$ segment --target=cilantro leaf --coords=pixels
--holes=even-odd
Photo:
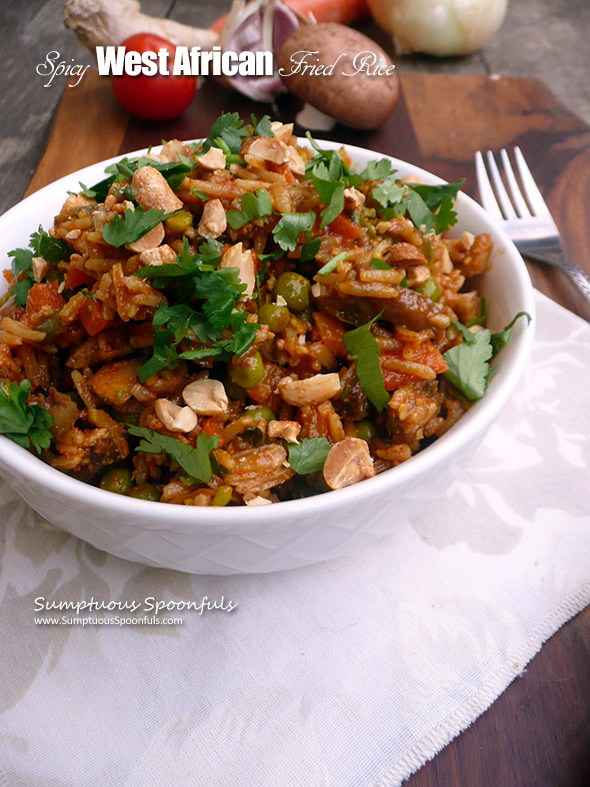
[[[164,210],[151,208],[147,210],[139,206],[132,210],[127,210],[123,216],[117,215],[108,223],[103,226],[102,233],[104,240],[112,246],[119,247],[137,240],[159,224],[162,220],[174,214],[165,214]]]
[[[344,210],[344,194],[345,186],[344,182],[333,178],[333,174],[327,166],[323,163],[319,163],[311,170],[311,178],[323,204],[326,206],[321,214],[322,216],[321,226],[322,228],[333,221]]]
[[[304,243],[301,250],[300,262],[306,262],[314,260],[321,246],[321,238],[317,237]]]
[[[279,221],[273,230],[273,237],[276,243],[285,251],[294,251],[298,243],[301,233],[311,228],[315,222],[316,218],[316,214],[312,211],[303,213],[284,214]]]
[[[508,325],[506,325],[502,331],[491,335],[490,339],[494,356],[508,343],[513,326],[520,317],[526,317],[527,321],[527,325],[529,325],[532,319],[530,313],[522,311],[518,313]]]
[[[163,435],[144,427],[128,426],[128,433],[136,437],[142,438],[136,449],[147,453],[160,454],[165,452],[187,473],[201,483],[208,483],[212,476],[211,451],[217,447],[220,438],[216,435],[210,436],[202,432],[198,435],[196,448],[182,442],[178,439]]]
[[[369,322],[344,334],[343,339],[345,346],[356,362],[356,373],[360,384],[369,399],[379,412],[382,412],[389,402],[389,395],[385,387],[384,378],[379,359],[380,351],[377,341],[371,332],[371,326],[378,316]]]
[[[370,268],[372,270],[391,270],[391,266],[383,260],[377,258],[371,259]]]
[[[203,152],[205,152],[215,145],[221,148],[226,147],[228,153],[237,154],[240,150],[243,138],[248,135],[248,128],[244,126],[244,122],[240,118],[237,112],[222,114],[215,122],[211,128],[210,134],[203,144]]]
[[[298,443],[291,443],[288,447],[288,461],[290,466],[297,474],[302,475],[322,471],[327,455],[331,447],[329,441],[324,437],[319,438],[304,438]]]
[[[54,265],[63,260],[68,260],[73,250],[70,244],[61,239],[52,237],[39,226],[38,231],[31,234],[28,249],[18,248],[7,253],[12,259],[11,269],[15,279],[15,286],[12,292],[15,298],[16,305],[22,307],[26,305],[29,290],[35,283],[32,266],[32,261],[35,256],[43,257],[49,264]]]
[[[172,333],[170,330],[161,330],[155,332],[154,339],[153,353],[152,357],[138,368],[138,377],[141,382],[145,382],[148,378],[162,370],[176,364],[178,359],[178,355],[175,349]]]
[[[269,192],[260,188],[255,195],[250,192],[244,193],[241,200],[242,210],[231,210],[227,211],[227,221],[233,229],[239,229],[247,223],[252,220],[270,215],[272,212],[272,200]]]
[[[336,267],[338,261],[346,259],[351,255],[347,252],[342,251],[334,256],[318,270],[317,274],[321,275],[325,275],[331,273]]]
[[[420,184],[411,184],[411,189],[422,198],[424,202],[434,215],[433,225],[437,233],[447,230],[456,223],[457,218],[456,213],[453,209],[454,202],[461,187],[464,182],[463,178],[454,183],[435,186]]]
[[[254,114],[251,117],[253,128],[253,136],[275,137],[271,127],[271,120],[269,116],[265,114],[258,122]]]
[[[393,169],[391,162],[387,159],[382,159],[369,162],[363,171],[358,175],[361,182],[365,180],[378,180],[386,178],[392,175],[397,171]]]
[[[473,334],[454,320],[454,324],[461,327],[464,341],[445,352],[443,356],[449,367],[444,376],[448,379],[471,401],[481,398],[485,392],[490,372],[489,361],[493,353],[490,331],[486,328]]]
[[[49,447],[51,440],[51,434],[49,430],[53,423],[53,417],[38,404],[27,405],[27,399],[31,391],[31,384],[27,379],[18,384],[12,381],[8,393],[0,389],[0,433],[19,445],[27,449],[33,446],[38,453]]]
[[[88,187],[83,183],[79,181],[80,189],[80,193],[87,198],[96,200],[98,202],[104,202],[107,196],[111,186],[115,179],[113,175],[111,175],[90,187]]]
[[[213,268],[217,268],[220,263],[223,250],[223,243],[215,239],[206,239],[198,248],[199,254],[202,259],[204,264],[212,266]]]

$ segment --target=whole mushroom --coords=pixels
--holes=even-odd
[[[378,127],[394,109],[399,95],[399,81],[392,61],[381,47],[373,40],[353,29],[336,23],[325,23],[314,25],[308,25],[295,31],[287,40],[278,53],[277,61],[280,76],[287,88],[316,111],[310,113],[307,105],[297,118],[301,125],[327,130],[337,121],[357,129],[372,129]],[[326,116],[332,119],[331,125],[325,122]]]

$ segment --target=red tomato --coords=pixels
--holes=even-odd
[[[120,76],[111,76],[111,82],[114,94],[120,103],[133,114],[148,120],[163,120],[175,117],[183,112],[192,101],[197,85],[196,77],[167,75],[158,73],[153,76],[142,75],[130,76],[124,74]],[[148,33],[141,33],[130,36],[120,44],[126,47],[126,51],[147,52],[156,52],[160,49],[167,49],[171,54],[167,61],[168,69],[172,71],[176,48],[174,44],[159,36]]]
[[[27,314],[33,314],[39,312],[45,305],[56,311],[64,307],[64,301],[58,290],[58,283],[55,281],[50,283],[35,283],[29,291],[27,299],[26,310]]]

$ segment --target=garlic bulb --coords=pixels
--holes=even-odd
[[[223,51],[233,51],[237,53],[244,51],[271,51],[276,54],[290,35],[304,24],[308,24],[312,21],[292,9],[280,0],[254,0],[246,4],[241,0],[235,0],[224,23],[217,42]],[[237,75],[223,78],[224,82],[255,101],[272,103],[279,94],[285,91],[285,87],[278,75],[275,68],[275,75],[258,77]]]
[[[440,56],[464,54],[477,50],[498,30],[504,19],[507,8],[507,0],[368,0],[368,4],[375,20],[381,28],[392,35],[397,54],[417,52]]]

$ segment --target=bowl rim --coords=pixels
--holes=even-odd
[[[361,483],[295,500],[283,501],[266,506],[200,507],[172,505],[114,494],[72,477],[52,467],[35,455],[0,434],[0,445],[4,466],[52,492],[88,507],[97,507],[121,516],[141,515],[144,524],[154,523],[164,530],[185,524],[226,526],[239,516],[245,525],[264,524],[285,517],[320,513],[385,492],[393,493],[395,489],[431,470],[490,426],[511,397],[519,381],[530,353],[534,337],[535,306],[532,283],[522,257],[502,228],[476,201],[460,191],[457,200],[458,213],[465,204],[499,236],[505,254],[509,257],[520,307],[531,315],[532,321],[528,327],[517,326],[512,336],[513,357],[502,370],[503,379],[490,386],[482,399],[477,401],[447,433],[403,463]],[[43,203],[48,192],[71,186],[74,181],[125,157],[137,157],[148,151],[144,148],[115,156],[85,167],[56,180],[28,196],[0,216],[0,227],[26,205],[34,207],[37,202]],[[402,160],[371,149],[327,140],[317,140],[318,144],[325,149],[345,149],[353,159],[358,155],[362,159],[369,155],[390,160],[397,170],[421,177],[426,182],[436,185],[447,183],[429,171]],[[308,139],[298,137],[299,145],[309,146]]]

